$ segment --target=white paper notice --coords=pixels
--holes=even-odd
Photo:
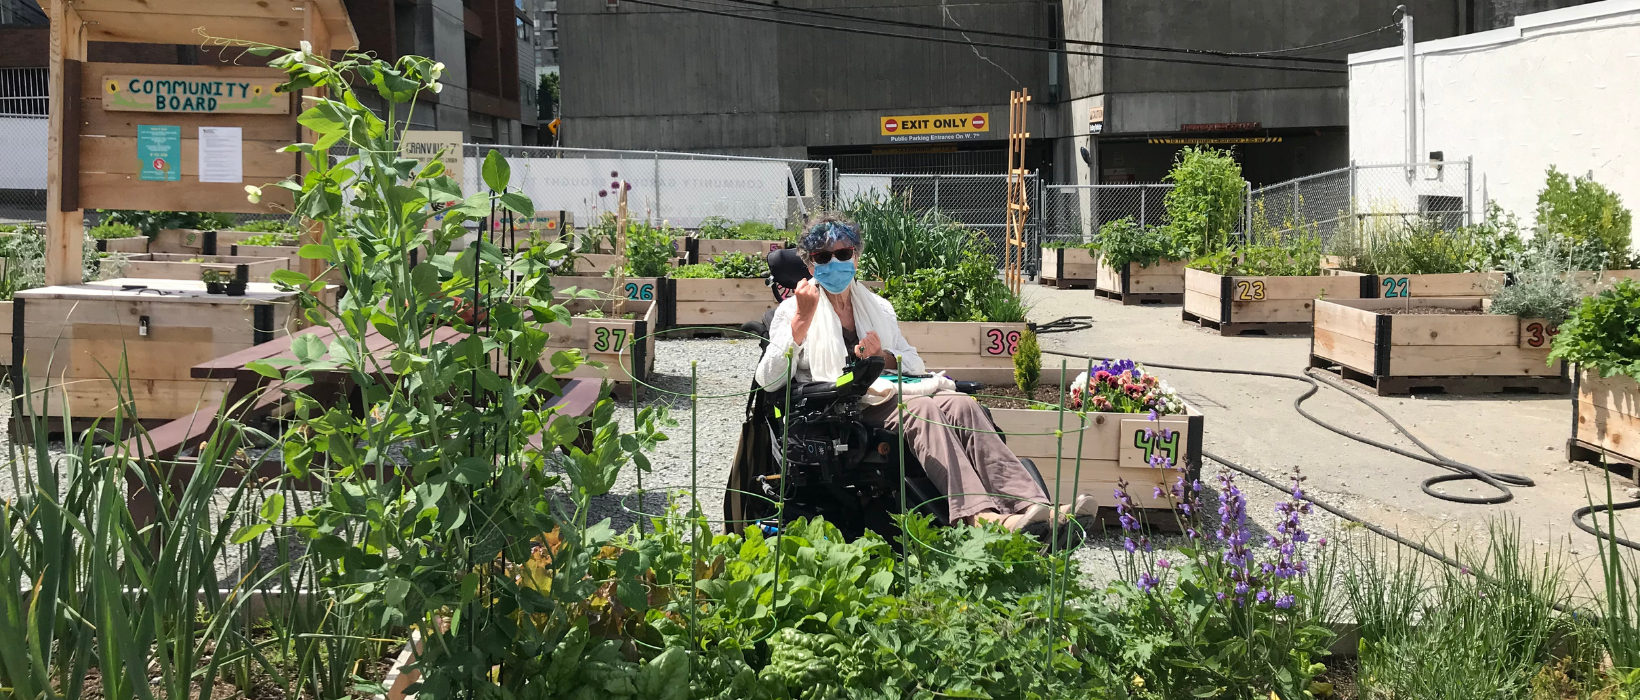
[[[199,181],[203,183],[241,183],[243,179],[242,148],[242,129],[238,127],[200,127],[198,143],[198,165]]]

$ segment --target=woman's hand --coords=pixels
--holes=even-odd
[[[863,339],[855,346],[855,353],[860,359],[864,359],[882,354],[883,350],[879,336],[875,331],[869,331]]]
[[[794,294],[796,298],[796,311],[792,321],[792,337],[793,343],[800,345],[805,342],[807,333],[812,322],[820,300],[821,289],[811,279],[805,279],[799,282]]]

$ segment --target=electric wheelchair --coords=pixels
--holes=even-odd
[[[787,391],[764,391],[754,380],[747,404],[747,415],[725,497],[725,528],[734,532],[756,523],[771,533],[785,520],[822,516],[852,540],[868,529],[895,542],[899,529],[892,517],[901,512],[901,504],[932,517],[936,525],[948,526],[946,501],[907,447],[902,481],[901,476],[901,442],[897,432],[863,423],[861,397],[885,371],[883,358],[850,358],[846,371],[852,378],[841,386],[830,382],[793,383],[787,407]],[[792,248],[769,253],[770,275],[766,281],[777,300],[784,300],[809,273]],[[775,310],[768,311],[761,320],[744,324],[741,329],[764,339],[759,348],[764,350]],[[1048,487],[1032,461],[1020,460],[1046,494]],[[958,391],[975,395],[982,387],[979,383],[957,381]],[[1026,531],[1046,537],[1046,523],[1038,523]],[[784,476],[781,472],[782,456],[788,465]]]

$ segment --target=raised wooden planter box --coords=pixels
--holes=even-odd
[[[1489,297],[1508,283],[1508,274],[1503,272],[1482,273],[1417,274],[1405,275],[1365,275],[1362,298],[1380,298],[1384,299],[1407,298],[1456,297]],[[1367,295],[1368,284],[1373,293]]]
[[[227,250],[229,246],[249,237],[266,235],[262,233],[225,230],[221,231],[204,231],[188,229],[162,229],[149,243],[147,252],[158,253],[186,254],[191,256],[208,255],[216,255]]]
[[[639,381],[647,381],[654,368],[655,332],[662,307],[657,301],[631,300],[625,302],[625,313],[635,314],[633,319],[574,317],[568,330],[558,323],[548,327],[547,353],[568,349],[579,349],[587,359],[604,363],[606,367],[602,369],[585,365],[565,375],[572,378],[607,378],[616,384],[616,390],[641,399],[642,387],[633,383],[633,373]],[[576,299],[564,301],[566,309],[577,315],[596,308],[612,314],[612,302],[601,300]]]
[[[1460,394],[1518,392],[1566,393],[1570,386],[1563,363],[1547,364],[1548,340],[1542,322],[1508,315],[1478,314],[1393,314],[1385,311],[1409,306],[1484,312],[1485,299],[1471,298],[1426,298],[1414,302],[1398,299],[1318,300],[1316,308],[1310,366],[1336,368],[1343,377],[1372,387],[1380,395],[1418,393]]]
[[[729,325],[737,326],[746,322],[761,320],[765,313],[778,305],[764,278],[740,278],[736,279],[666,279],[667,297],[674,305],[670,327]]]
[[[133,255],[126,261],[123,272],[124,276],[131,278],[150,279],[199,280],[203,265],[232,265],[243,270],[242,279],[251,282],[270,282],[270,276],[275,270],[288,269],[286,258],[267,258],[221,255],[201,255],[150,253],[141,255]],[[198,257],[201,262],[190,262]]]
[[[260,246],[233,244],[228,247],[230,256],[257,258],[285,258],[287,268],[293,270],[301,270],[303,259],[299,256],[300,246]],[[341,268],[332,268],[328,262],[321,261],[321,265],[328,270],[322,277],[325,281],[340,284],[345,282],[345,276]]]
[[[123,356],[130,385],[123,390],[134,403],[137,416],[144,420],[169,420],[189,415],[219,399],[230,383],[226,380],[201,380],[190,377],[192,366],[266,342],[304,326],[293,293],[279,291],[270,284],[250,283],[244,296],[209,295],[201,281],[123,278],[76,285],[37,288],[18,292],[9,306],[11,377],[16,387],[28,376],[36,414],[42,412],[42,399],[50,390],[49,417],[110,418],[122,398],[108,375],[117,374]]]
[[[900,321],[899,325],[903,336],[918,352],[929,372],[945,371],[955,380],[980,382],[987,385],[1000,386],[1013,384],[1013,356],[1020,338],[1027,329],[1026,323],[935,322]],[[1058,366],[1050,367],[1044,362],[1040,382],[1056,385],[1060,380]],[[1073,364],[1069,370],[1072,377],[1081,369]]]
[[[1308,333],[1312,327],[1312,315],[1316,299],[1321,296],[1330,299],[1357,299],[1361,297],[1361,276],[1354,273],[1312,276],[1225,276],[1195,269],[1186,269],[1184,278],[1183,320],[1214,329],[1227,336],[1249,333],[1267,335]]]
[[[1602,377],[1596,372],[1581,370],[1574,373],[1574,393],[1572,407],[1572,432],[1567,444],[1567,460],[1603,464],[1616,462],[1627,466],[1627,473],[1631,479],[1640,477],[1640,384],[1626,375]]]
[[[97,251],[107,253],[142,254],[149,252],[149,239],[141,235],[132,237],[111,239],[99,239],[95,241]]]
[[[691,237],[686,240],[684,251],[689,264],[708,262],[725,253],[739,252],[760,257],[766,256],[770,252],[786,247],[786,241],[771,240],[701,239]]]
[[[1100,262],[1095,289],[1097,295],[1121,301],[1124,305],[1151,304],[1170,304],[1183,302],[1185,288],[1184,277],[1187,262],[1180,260],[1166,260],[1147,267],[1131,262],[1124,269],[1119,271]]]
[[[1059,288],[1076,287],[1087,288],[1095,285],[1098,272],[1099,261],[1092,251],[1085,248],[1043,248],[1039,280],[1041,284]]]
[[[1200,477],[1204,416],[1195,408],[1187,405],[1187,414],[1161,417],[1158,421],[1150,421],[1145,413],[1085,413],[1088,422],[1084,430],[1075,412],[1065,411],[1062,443],[1053,433],[1061,428],[1059,410],[991,409],[992,418],[1006,437],[1009,448],[1018,456],[1032,460],[1060,503],[1073,503],[1078,492],[1095,496],[1102,508],[1115,508],[1113,493],[1119,478],[1129,483],[1127,491],[1137,506],[1149,509],[1172,509],[1170,499],[1154,497],[1156,486],[1168,493],[1182,474],[1188,483]],[[1149,457],[1159,453],[1171,459],[1176,468],[1160,469],[1149,467]],[[1174,430],[1172,437],[1164,439],[1160,433],[1148,439],[1144,430]],[[1081,462],[1077,463],[1079,443]]]

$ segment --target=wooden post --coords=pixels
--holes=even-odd
[[[1025,252],[1025,227],[1030,209],[1025,183],[1024,152],[1029,133],[1026,129],[1027,105],[1031,99],[1026,89],[1010,93],[1006,223],[1005,227],[1006,237],[1004,244],[1004,281],[1016,296],[1021,290],[1023,265]]]
[[[78,284],[82,282],[83,211],[78,204],[79,163],[78,156],[79,124],[64,121],[71,115],[79,115],[79,64],[86,58],[85,28],[78,14],[67,0],[48,0],[45,4],[49,22],[48,117],[48,141],[45,272],[45,285]]]
[[[627,231],[628,219],[628,196],[627,181],[621,180],[617,183],[619,188],[618,197],[617,225],[615,246],[616,264],[611,290],[614,300],[612,317],[619,320],[624,314],[626,295],[624,291],[625,279]]]

